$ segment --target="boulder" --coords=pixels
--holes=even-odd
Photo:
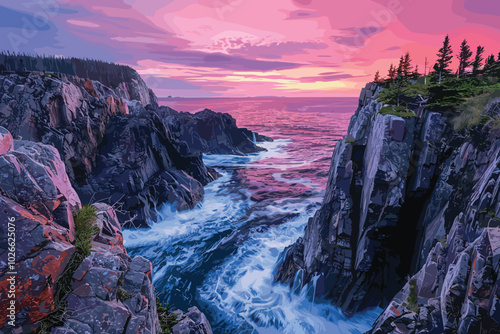
[[[172,330],[173,334],[213,334],[212,329],[205,315],[196,307],[189,308],[187,313],[183,314],[182,312],[179,312],[179,318],[183,318],[180,322],[173,326]]]

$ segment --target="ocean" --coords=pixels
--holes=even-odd
[[[215,334],[277,333],[308,334],[362,333],[367,331],[380,313],[380,309],[360,313],[349,319],[327,301],[314,299],[314,281],[299,290],[292,291],[289,286],[273,283],[273,273],[281,252],[303,234],[307,221],[320,206],[326,186],[332,153],[336,142],[346,134],[349,121],[357,106],[357,98],[265,98],[187,99],[175,98],[161,99],[159,103],[180,111],[195,112],[207,108],[219,112],[227,112],[236,119],[237,125],[273,138],[275,142],[259,143],[268,151],[246,156],[218,155],[203,155],[206,165],[216,169],[222,176],[207,186],[204,200],[191,211],[177,212],[171,205],[165,205],[160,212],[161,219],[149,230],[124,230],[125,245],[130,256],[141,255],[150,260],[154,265],[153,281],[160,300],[175,309],[187,310],[189,306],[196,306],[206,314]]]

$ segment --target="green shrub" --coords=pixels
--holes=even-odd
[[[406,109],[404,106],[384,106],[386,107],[382,107],[379,113],[384,115],[389,114],[401,117],[417,117],[417,115],[411,111]]]
[[[407,308],[413,312],[418,313],[420,308],[418,305],[418,296],[416,290],[416,282],[417,281],[413,280],[409,282],[409,284],[410,292],[408,297],[407,298]]]
[[[75,240],[75,244],[77,251],[70,259],[62,274],[55,281],[54,301],[55,307],[51,313],[39,321],[39,326],[36,333],[41,334],[47,334],[51,333],[52,328],[64,325],[64,321],[67,310],[67,304],[66,299],[73,290],[71,284],[73,275],[84,259],[91,254],[92,238],[95,234],[99,232],[99,228],[94,225],[97,217],[96,207],[85,205],[75,214],[75,227],[76,231]],[[122,292],[120,296],[124,298],[129,296]],[[119,289],[116,294],[120,293]]]
[[[94,225],[97,217],[96,208],[90,205],[85,205],[76,213],[75,224],[76,231],[75,242],[75,246],[81,251],[83,256],[86,257],[91,254],[92,238],[95,234],[99,232],[99,228]]]
[[[156,297],[156,303],[157,311],[162,332],[166,334],[168,334],[172,333],[172,328],[178,323],[183,319],[178,319],[178,315],[171,312],[169,304],[165,306],[160,302],[158,297]]]

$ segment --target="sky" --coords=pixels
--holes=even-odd
[[[0,0],[0,49],[19,52],[94,58],[126,64],[136,69],[158,96],[193,97],[237,97],[260,96],[317,97],[356,96],[378,69],[383,77],[392,62],[396,64],[403,53],[410,52],[413,62],[419,66],[420,72],[424,71],[426,56],[432,65],[446,33],[450,36],[455,55],[461,42],[465,37],[474,51],[479,44],[485,46],[485,53],[498,55],[500,51],[500,2],[494,0],[247,0]]]

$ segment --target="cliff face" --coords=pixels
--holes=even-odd
[[[467,332],[471,327],[494,328],[498,325],[496,288],[500,282],[496,281],[499,269],[496,257],[499,214],[498,183],[500,142],[496,129],[485,127],[475,128],[466,136],[454,132],[448,124],[448,115],[417,108],[415,117],[402,118],[394,115],[378,113],[382,106],[375,100],[380,88],[369,83],[362,93],[358,110],[352,118],[346,138],[338,142],[334,152],[324,204],[307,225],[304,237],[285,250],[276,273],[276,281],[302,286],[318,275],[316,282],[316,295],[330,299],[348,315],[375,306],[388,307],[374,327],[374,333],[396,332],[396,327],[404,332],[422,333],[461,330]],[[409,282],[406,277],[415,274]]]
[[[221,130],[213,134],[218,138],[226,136],[225,132],[231,131],[239,135],[235,140],[219,142],[210,140],[210,147],[205,144],[201,149],[192,141],[185,138],[204,138],[203,128],[186,117],[181,118],[177,113],[167,115],[157,106],[155,97],[140,79],[123,82],[113,89],[98,82],[73,76],[52,76],[34,72],[26,76],[13,74],[0,76],[0,125],[8,129],[14,137],[52,145],[59,151],[70,180],[83,202],[102,201],[116,207],[120,222],[126,226],[145,227],[157,219],[156,212],[166,202],[175,203],[180,210],[192,208],[204,197],[203,186],[217,177],[217,173],[207,168],[202,161],[202,153],[215,152],[238,152],[247,153],[260,151],[250,138],[232,123],[232,127],[223,127],[227,119],[213,112],[202,120]]]
[[[15,328],[8,324],[10,312],[5,306],[0,311],[0,328],[3,333],[29,333],[49,324],[58,325],[58,317],[47,320],[48,314],[62,316],[65,321],[62,328],[52,328],[58,333],[99,333],[104,329],[110,333],[157,333],[159,329],[152,279],[151,263],[140,256],[131,259],[124,248],[120,225],[113,208],[103,203],[96,204],[98,232],[92,237],[92,247],[95,251],[85,258],[74,241],[80,231],[75,228],[73,212],[81,208],[81,202],[69,179],[57,150],[45,144],[14,140],[7,130],[0,126],[0,217],[3,221],[0,225],[1,242],[0,247],[0,300],[2,305],[10,305],[11,300],[15,300]],[[8,233],[15,229],[15,262],[9,259]],[[13,296],[9,296],[9,290],[15,291]]]

